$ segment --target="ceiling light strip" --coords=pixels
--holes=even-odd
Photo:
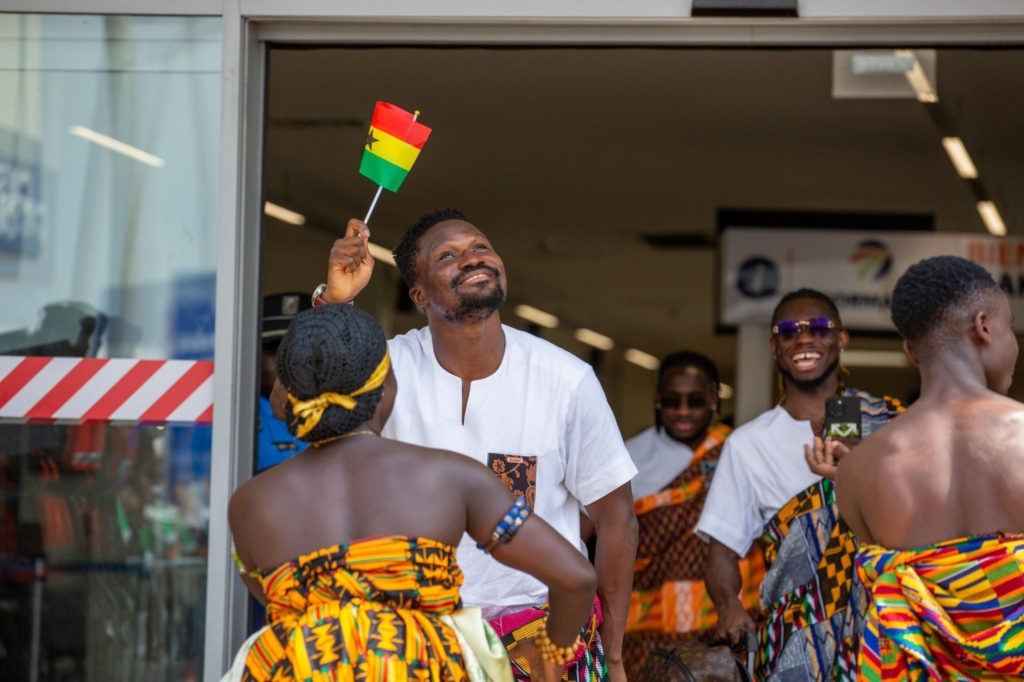
[[[265,214],[284,222],[294,225],[304,225],[306,221],[305,216],[268,201],[267,201],[264,208]]]
[[[658,358],[648,353],[631,347],[624,352],[624,357],[628,362],[649,370],[657,371],[660,366],[660,362]]]
[[[558,327],[560,323],[559,317],[525,304],[521,304],[514,307],[514,312],[517,316],[530,322],[546,328],[554,329]]]
[[[609,337],[585,328],[580,328],[575,331],[574,336],[577,340],[600,350],[608,351],[614,348],[614,341]]]
[[[981,201],[977,203],[977,209],[983,220],[988,231],[995,236],[1006,236],[1006,227],[994,202],[990,201]]]
[[[957,137],[943,137],[942,143],[959,176],[964,179],[976,179],[978,176],[978,172],[961,138]]]

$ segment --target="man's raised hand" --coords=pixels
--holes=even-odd
[[[820,437],[815,437],[813,445],[805,445],[805,458],[812,472],[823,477],[834,481],[839,461],[850,451],[846,444],[834,439],[823,441]]]
[[[332,248],[328,268],[327,287],[322,296],[325,300],[332,303],[350,303],[368,283],[374,267],[374,260],[369,251],[368,245],[370,234],[368,226],[359,219],[351,219],[348,224],[345,238],[336,240]]]

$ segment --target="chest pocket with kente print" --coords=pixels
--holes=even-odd
[[[537,466],[537,457],[492,453],[488,453],[488,466],[509,490],[517,497],[521,496],[526,498],[528,504],[535,508],[536,496]]]

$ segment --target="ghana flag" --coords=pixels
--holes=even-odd
[[[360,173],[392,192],[397,191],[413,165],[420,151],[431,133],[431,129],[415,121],[415,116],[389,103],[377,102],[368,135],[360,168]]]

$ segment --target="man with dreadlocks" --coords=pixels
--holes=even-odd
[[[852,569],[855,542],[847,526],[838,518],[832,481],[811,468],[803,448],[824,431],[826,399],[840,395],[860,398],[864,437],[888,422],[894,411],[887,402],[842,386],[840,358],[850,339],[831,298],[815,290],[801,289],[785,296],[774,311],[770,344],[780,376],[783,396],[778,406],[735,430],[725,445],[696,532],[711,543],[704,577],[718,615],[717,635],[736,643],[743,632],[757,629],[739,598],[741,579],[738,561],[760,537],[769,568],[761,587],[761,621],[759,629],[758,677],[769,682],[831,682],[856,678],[854,640],[861,609]]]
[[[628,482],[636,473],[602,389],[590,365],[550,343],[502,324],[498,312],[506,299],[505,267],[488,240],[457,208],[424,213],[407,231],[392,254],[415,304],[426,312],[428,327],[394,338],[389,343],[394,370],[402,388],[383,435],[417,445],[455,450],[484,464],[509,488],[527,499],[545,521],[581,550],[579,505],[583,505],[596,526],[598,588],[591,620],[582,633],[584,644],[566,664],[565,678],[574,682],[624,681],[621,645],[628,609],[636,541],[636,521]],[[516,676],[529,678],[530,666],[525,653],[546,613],[547,588],[538,580],[494,561],[465,537],[457,554],[467,579],[462,593],[467,604],[481,607],[509,650]],[[369,281],[374,263],[368,251],[369,228],[361,221],[351,220],[346,235],[332,247],[327,280],[314,295],[317,303],[351,303]]]
[[[639,526],[639,538],[625,648],[626,675],[631,679],[640,679],[647,656],[656,648],[670,649],[685,638],[704,637],[714,629],[714,609],[703,583],[703,573],[709,546],[693,534],[730,427],[715,421],[719,403],[719,375],[712,359],[691,350],[669,354],[660,365],[654,402],[656,424],[625,442],[639,473],[631,483]],[[764,565],[760,547],[755,546],[740,564],[744,584],[741,599],[747,609],[756,609]]]

